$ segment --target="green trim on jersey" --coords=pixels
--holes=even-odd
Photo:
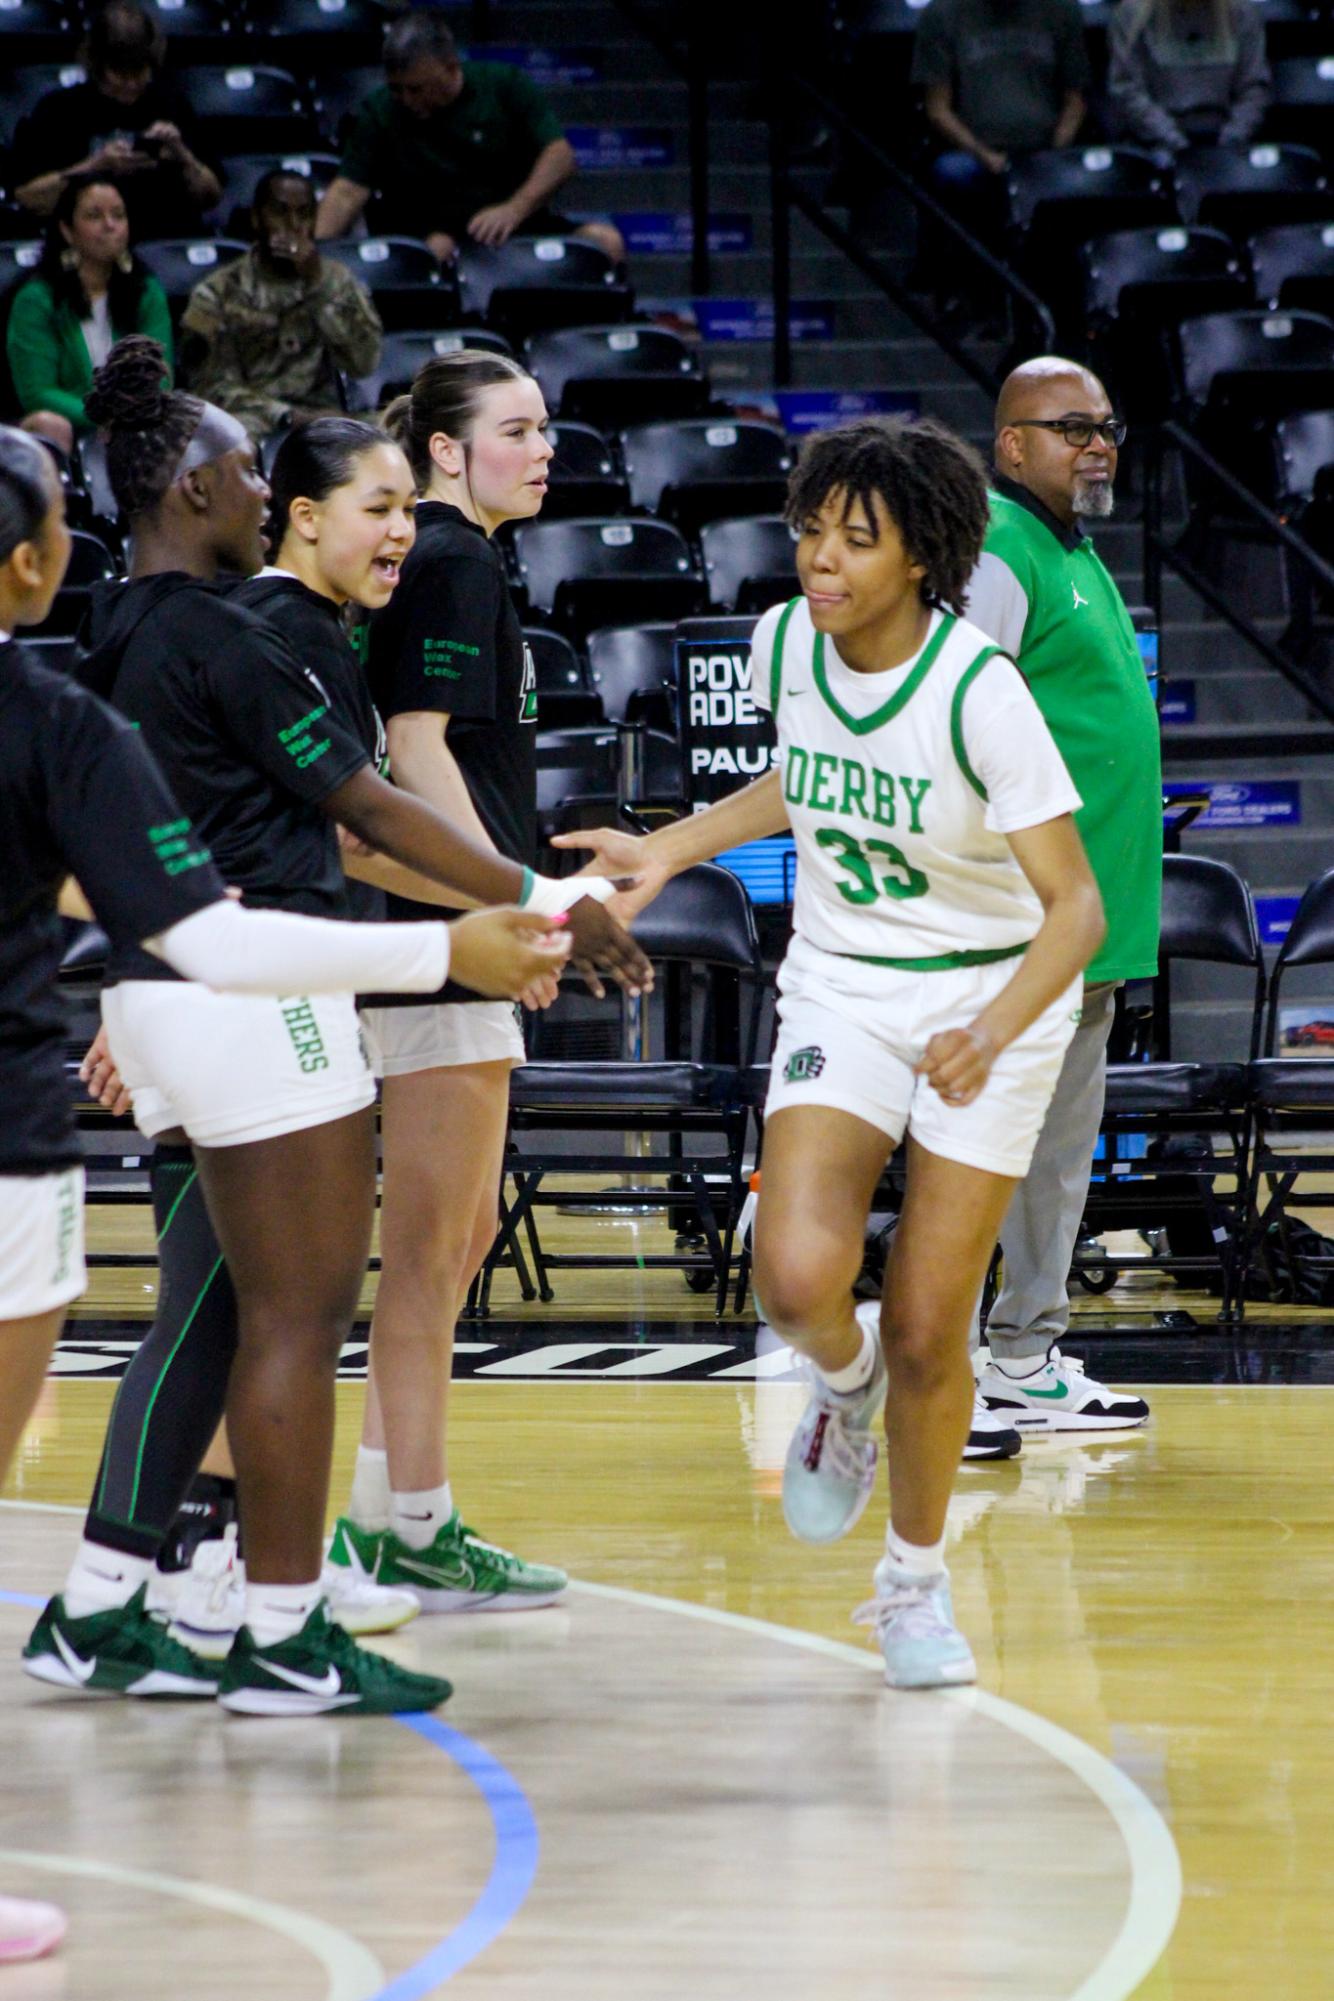
[[[1026,942],[1002,948],[965,950],[925,958],[900,958],[861,954],[839,953],[834,956],[894,970],[917,972],[950,971],[1000,962],[1021,956],[1029,949]]]
[[[825,663],[825,635],[816,632],[813,654],[813,673],[816,686],[830,710],[851,733],[860,736],[871,733],[893,719],[906,705],[926,678],[956,622],[953,616],[943,616],[937,629],[900,687],[880,708],[864,718],[856,718],[844,709],[829,687]]]
[[[967,755],[962,726],[962,703],[968,691],[981,669],[992,658],[1002,653],[1002,649],[996,645],[981,650],[959,679],[952,702],[950,720],[951,741],[956,760],[963,775],[974,791],[984,802],[988,800],[987,790],[973,769]]]
[[[795,611],[804,600],[799,597],[788,602],[780,616],[775,632],[770,673],[770,704],[771,714],[776,724],[781,685],[781,665],[787,628]]]

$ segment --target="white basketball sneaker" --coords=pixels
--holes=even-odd
[[[875,1568],[875,1596],[855,1611],[854,1622],[874,1627],[885,1662],[885,1679],[889,1686],[900,1689],[922,1689],[963,1685],[976,1681],[976,1665],[967,1642],[954,1624],[947,1572],[924,1578],[900,1570],[887,1554]]]
[[[782,1493],[785,1518],[794,1535],[805,1541],[820,1543],[836,1540],[851,1529],[864,1511],[874,1486],[878,1447],[874,1429],[885,1402],[887,1383],[886,1368],[879,1340],[879,1302],[865,1302],[856,1309],[858,1324],[875,1331],[874,1366],[870,1382],[860,1390],[844,1393],[832,1390],[814,1367],[809,1400],[790,1442],[784,1468]]]
[[[994,1461],[1015,1457],[1021,1450],[1022,1442],[1020,1434],[1011,1418],[989,1408],[978,1388],[977,1388],[968,1438],[962,1456],[965,1461]]]
[[[1062,1355],[1060,1348],[1054,1345],[1045,1360],[1034,1358],[1030,1373],[1011,1375],[992,1359],[982,1371],[978,1384],[979,1394],[991,1412],[1022,1431],[1044,1432],[1119,1430],[1140,1426],[1149,1418],[1149,1407],[1143,1399],[1115,1391],[1087,1376],[1082,1361]]]
[[[172,1594],[170,1635],[205,1660],[225,1660],[237,1632],[244,1620],[245,1584],[244,1564],[237,1555],[237,1525],[230,1524],[221,1538],[210,1538],[197,1545],[187,1571],[174,1574],[175,1588]],[[158,1605],[165,1594],[160,1575],[150,1584],[151,1602]]]

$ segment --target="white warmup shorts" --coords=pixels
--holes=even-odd
[[[435,1069],[495,1062],[524,1063],[526,1055],[517,1009],[511,1002],[481,1001],[477,1002],[438,1002],[398,1007],[370,1007],[362,1009],[361,1020],[374,1073],[381,1078],[411,1075]]]
[[[0,1176],[0,1322],[37,1317],[68,1304],[86,1289],[87,1277],[84,1256],[84,1167],[79,1165],[31,1176]]]
[[[795,939],[779,973],[779,1033],[764,1116],[795,1106],[812,1105],[845,1111],[881,1129],[897,1146],[908,1129],[928,1152],[1005,1177],[1025,1176],[1082,1006],[1082,980],[1078,980],[999,1056],[979,1097],[967,1106],[949,1106],[916,1069],[933,1034],[970,1023],[1014,975],[1016,958],[954,971],[903,972],[827,954]]]
[[[349,1116],[374,1102],[375,1090],[352,995],[274,997],[221,994],[192,982],[126,981],[103,991],[102,1012],[113,1057],[131,1095],[136,1126],[149,1138],[178,1126],[199,1146],[222,1147],[254,1143]]]

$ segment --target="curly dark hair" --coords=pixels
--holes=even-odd
[[[930,419],[867,417],[807,439],[790,479],[784,517],[795,530],[819,512],[833,493],[843,495],[844,515],[858,501],[874,524],[876,495],[896,525],[911,560],[925,569],[920,588],[923,601],[961,615],[968,582],[979,558],[989,519],[986,470],[979,454],[947,428]]]
[[[84,401],[89,422],[107,435],[107,473],[118,508],[130,520],[154,511],[168,491],[184,453],[204,415],[206,405],[196,397],[165,387],[166,361],[160,344],[146,335],[131,335],[115,344],[105,364],[94,373],[92,387]]]

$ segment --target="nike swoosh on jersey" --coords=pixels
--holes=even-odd
[[[80,1683],[88,1683],[96,1669],[96,1659],[83,1660],[70,1646],[57,1625],[54,1629],[54,1637],[57,1650],[64,1664]]]
[[[286,1682],[296,1689],[309,1694],[324,1697],[333,1697],[342,1691],[341,1675],[338,1669],[331,1665],[324,1676],[318,1679],[265,1659],[262,1663],[265,1672]]]

